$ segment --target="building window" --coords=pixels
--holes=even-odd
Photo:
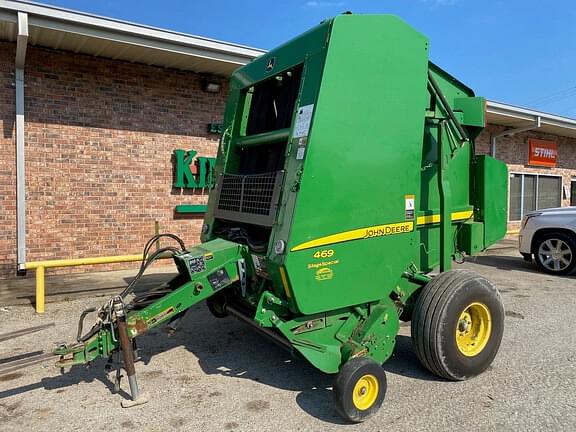
[[[562,177],[545,175],[533,174],[511,173],[510,178],[509,211],[509,221],[519,221],[527,212],[538,209],[557,207],[561,206]]]
[[[570,201],[570,205],[572,206],[576,206],[576,177],[573,177],[571,181]]]

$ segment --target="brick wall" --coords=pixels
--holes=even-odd
[[[546,175],[562,175],[562,184],[570,189],[571,179],[576,176],[576,139],[543,133],[534,130],[527,132],[505,137],[498,138],[496,157],[506,162],[510,172],[530,173],[534,173]],[[535,138],[553,141],[557,143],[558,152],[557,167],[553,168],[539,167],[534,167],[528,166],[528,138]],[[491,135],[497,134],[507,129],[506,127],[497,125],[489,125],[481,134],[476,141],[476,152],[482,154],[490,154],[490,139]],[[510,222],[508,228],[512,230],[519,227],[519,222]],[[570,199],[563,195],[562,206],[566,206],[570,205]]]
[[[15,44],[0,43],[0,276],[5,274],[10,269],[13,273],[15,269],[14,264],[16,260],[16,199],[15,148],[14,133],[15,111],[14,66]]]
[[[200,89],[204,77],[191,73],[30,47],[27,53],[25,99],[26,119],[27,257],[29,261],[60,258],[87,257],[140,253],[142,245],[154,232],[155,221],[159,222],[162,232],[175,232],[191,245],[198,240],[202,217],[180,217],[173,212],[177,204],[205,203],[207,197],[200,192],[173,189],[172,151],[178,148],[197,150],[199,155],[214,156],[218,137],[207,133],[207,123],[221,120],[227,90],[223,79],[224,88],[220,94],[207,94]],[[13,277],[16,267],[16,190],[14,123],[14,43],[0,43],[0,278]],[[570,185],[571,177],[576,175],[576,140],[543,134],[534,131],[499,139],[497,157],[508,162],[510,171],[562,174],[564,185]],[[558,169],[527,167],[527,137],[549,139],[558,142]],[[477,152],[489,153],[490,134],[502,131],[503,127],[490,124],[477,141]],[[92,269],[83,267],[75,269],[50,270],[54,272],[86,271]],[[123,264],[94,268],[98,270],[131,266]]]
[[[221,121],[227,91],[224,78],[210,77],[224,85],[220,94],[204,93],[201,88],[204,77],[188,72],[166,69],[30,47],[27,54],[25,76],[27,225],[27,261],[62,258],[87,257],[140,253],[145,241],[154,234],[154,223],[158,220],[162,232],[174,232],[190,244],[198,241],[202,217],[182,217],[174,213],[175,205],[205,203],[207,196],[198,191],[172,189],[173,178],[172,151],[178,148],[197,150],[199,156],[212,156],[216,153],[218,136],[207,134],[207,123]],[[14,137],[14,44],[0,42],[0,223],[0,278],[13,277],[16,266],[15,148]],[[86,271],[85,267],[66,271]],[[119,268],[127,264],[107,267]]]

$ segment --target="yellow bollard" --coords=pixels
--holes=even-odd
[[[40,314],[44,313],[45,307],[45,268],[41,266],[36,268],[36,312]]]

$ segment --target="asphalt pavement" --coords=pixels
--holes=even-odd
[[[295,359],[236,319],[214,319],[202,304],[193,308],[184,318],[181,330],[170,338],[160,329],[143,336],[140,342],[142,361],[137,364],[137,375],[142,387],[151,397],[149,404],[127,409],[121,408],[120,403],[127,395],[127,382],[123,380],[120,395],[113,392],[112,375],[104,371],[104,361],[95,362],[90,368],[76,367],[63,373],[46,364],[0,378],[0,431],[88,430],[165,431],[315,431],[332,430],[365,431],[576,431],[576,277],[553,277],[537,272],[532,264],[524,262],[512,248],[500,248],[456,266],[476,271],[493,281],[500,289],[506,308],[505,332],[500,352],[487,373],[465,382],[449,382],[435,377],[421,367],[412,349],[409,325],[402,325],[393,357],[384,366],[389,381],[385,404],[375,417],[360,425],[345,424],[336,413],[332,401],[332,377],[322,374],[304,361]],[[22,356],[31,351],[49,350],[53,342],[74,340],[78,315],[85,307],[102,305],[106,298],[93,296],[50,304],[44,316],[37,316],[29,305],[0,307],[0,333],[51,322],[57,325],[40,332],[0,343],[0,365],[9,357]]]

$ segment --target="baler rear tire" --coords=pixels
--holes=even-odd
[[[387,387],[387,383],[385,371],[380,365],[370,358],[362,357],[364,358],[353,358],[344,364],[341,369],[336,378],[333,389],[336,409],[341,416],[348,421],[356,423],[362,422],[372,416],[378,411],[382,404],[384,399]]]
[[[436,375],[454,381],[464,380],[482,373],[491,364],[499,349],[504,329],[504,310],[499,292],[491,282],[474,272],[466,270],[454,270],[439,274],[423,288],[417,300],[412,319],[411,333],[416,353],[423,366]]]

